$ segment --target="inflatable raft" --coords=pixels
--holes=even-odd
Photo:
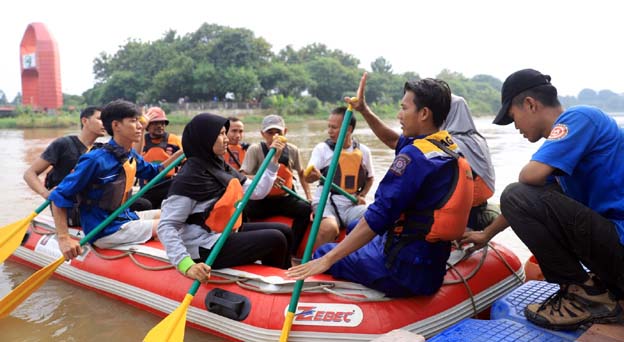
[[[307,279],[299,301],[289,341],[368,341],[396,329],[401,329],[430,337],[458,322],[485,310],[496,300],[520,285],[524,279],[524,272],[520,261],[511,251],[498,244],[492,244],[488,247],[467,256],[461,249],[454,250],[449,261],[449,269],[445,278],[445,284],[434,296],[391,299],[379,292],[354,283],[335,279],[328,275],[315,276]],[[295,282],[285,277],[284,270],[253,264],[229,269],[213,270],[212,282],[200,287],[187,312],[187,324],[191,327],[235,341],[278,341]],[[127,246],[112,250],[103,250],[88,246],[82,256],[60,266],[55,274],[63,279],[164,317],[177,308],[193,282],[170,266],[162,246],[159,242],[151,241],[146,244]],[[10,259],[37,269],[44,267],[60,257],[52,218],[40,214],[33,223],[26,240]],[[81,230],[71,230],[72,235],[79,239],[83,236]]]

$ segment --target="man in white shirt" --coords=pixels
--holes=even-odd
[[[338,168],[334,177],[333,182],[357,198],[358,204],[354,203],[346,197],[332,191],[326,204],[314,247],[315,249],[325,243],[334,242],[341,230],[347,228],[351,222],[359,220],[364,214],[366,207],[365,198],[373,183],[374,172],[369,148],[353,139],[352,136],[357,120],[352,116],[348,128],[340,158]],[[332,158],[344,116],[346,111],[346,107],[339,107],[332,110],[328,119],[328,131],[329,139],[316,145],[313,150],[308,164],[314,166],[313,171],[306,177],[306,181],[310,183],[319,180],[321,175],[326,175]],[[312,203],[315,212],[324,186],[320,185],[315,192]]]

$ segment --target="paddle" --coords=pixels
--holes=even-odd
[[[309,202],[309,201],[301,196],[296,192],[293,190],[289,188],[284,185],[280,185],[280,188],[288,193],[293,196],[302,201],[310,203]]]
[[[64,256],[61,256],[53,263],[41,269],[33,274],[3,298],[0,302],[0,319],[5,317],[18,306],[44,283],[65,260]],[[83,246],[115,219],[117,218],[119,214],[133,203],[155,184],[159,182],[171,170],[175,167],[185,158],[184,153],[174,161],[149,182],[138,192],[124,203],[88,234],[80,240],[80,245]]]
[[[49,205],[51,201],[47,200],[43,203],[25,218],[0,228],[0,263],[4,262],[20,245],[31,221]]]
[[[308,262],[311,256],[313,246],[317,236],[322,216],[329,194],[331,187],[323,187],[318,206],[315,213],[313,222],[302,260],[302,264]],[[290,332],[298,302],[303,285],[303,280],[297,280],[294,287],[291,299],[282,330],[279,342],[286,342]],[[334,151],[342,151],[343,146],[348,126],[352,116],[352,106],[349,104],[343,119],[341,127]],[[331,160],[327,174],[327,178],[333,179],[337,168],[340,153],[334,153]]]
[[[198,280],[194,280],[193,284],[185,296],[180,306],[165,318],[157,325],[148,332],[144,339],[144,342],[169,341],[183,341],[184,337],[184,328],[186,324],[186,313],[193,298],[201,284]],[[245,193],[241,201],[236,204],[236,210],[230,218],[225,228],[216,243],[213,247],[205,263],[210,266],[214,263],[222,247],[227,239],[238,217],[242,212],[258,183],[260,179],[275,153],[276,149],[274,147],[269,150],[266,156],[251,184]],[[283,142],[287,141],[285,137],[279,137]]]
[[[359,203],[358,202],[357,198],[339,186],[332,182],[331,184],[331,188],[335,191],[346,197],[350,200],[355,204]],[[304,174],[305,176],[309,175],[312,170],[314,169],[314,165],[310,165],[305,169]],[[321,174],[319,178],[327,184],[326,177]]]

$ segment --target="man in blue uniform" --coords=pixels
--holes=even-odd
[[[109,103],[102,109],[101,119],[107,133],[113,137],[107,144],[81,156],[73,172],[66,176],[50,195],[59,245],[64,256],[68,259],[78,256],[82,251],[78,241],[70,237],[67,226],[67,209],[72,207],[73,199],[77,196],[80,206],[80,218],[83,230],[87,234],[128,199],[135,176],[145,179],[151,179],[180,155],[181,150],[161,164],[152,164],[145,162],[142,158],[131,146],[141,139],[142,127],[138,119],[141,113],[135,104],[120,99]],[[115,220],[96,235],[93,241],[96,246],[104,248],[125,243],[142,243],[155,236],[160,210],[136,212],[125,209]]]
[[[524,312],[528,320],[543,327],[560,330],[575,329],[584,324],[595,322],[614,322],[622,310],[613,295],[621,297],[624,293],[624,162],[624,135],[614,120],[597,108],[588,106],[574,106],[564,111],[557,98],[557,89],[550,83],[551,77],[532,69],[524,69],[511,74],[505,81],[502,88],[502,107],[493,123],[503,125],[514,122],[517,129],[529,142],[536,142],[542,138],[547,139],[520,173],[519,182],[508,185],[501,197],[501,215],[482,232],[467,232],[462,242],[475,244],[475,248],[480,248],[495,235],[510,225],[514,231],[536,257],[547,281],[560,284],[560,290],[541,304],[529,304]],[[589,274],[584,270],[583,265],[590,270]]]
[[[365,116],[377,118],[377,126],[372,129],[381,140],[396,151],[396,157],[377,189],[374,203],[368,207],[363,217],[342,242],[322,245],[316,252],[312,261],[290,269],[287,274],[291,277],[299,279],[327,271],[336,277],[354,281],[383,292],[392,297],[433,294],[440,288],[446,271],[445,265],[450,253],[452,240],[461,236],[466,226],[472,201],[472,173],[466,161],[457,154],[458,148],[447,132],[438,130],[450,112],[451,92],[447,84],[441,80],[428,79],[407,82],[404,87],[404,95],[398,116],[402,130],[401,136],[381,122],[370,110],[364,99],[366,73],[362,78],[358,92],[358,100],[350,101],[354,108]],[[434,213],[438,219],[433,223]]]

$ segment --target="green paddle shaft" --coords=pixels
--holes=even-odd
[[[124,203],[111,214],[88,234],[79,241],[81,246],[88,242],[96,235],[114,220],[117,218],[120,213],[126,209],[131,205],[140,197],[152,187],[157,183],[161,181],[166,175],[166,174],[174,168],[185,158],[185,154],[183,154],[179,157],[163,170],[155,177],[151,180],[142,188],[134,195]]]
[[[35,213],[40,214],[49,204],[50,206],[51,201],[49,199],[45,201],[40,205],[40,206],[35,209]]]
[[[276,151],[276,150],[273,146],[267,154],[265,158],[248,189],[246,191],[241,201],[236,204],[236,209],[234,213],[230,218],[224,230],[213,247],[205,263],[210,266],[214,263],[221,249],[225,243],[237,219],[242,212],[257,185]],[[198,280],[195,280],[187,293],[194,296],[198,290],[201,284]]]
[[[317,236],[320,224],[330,191],[331,187],[323,187],[319,203],[317,207],[312,226],[303,256],[302,260],[302,264],[308,262],[311,256],[313,246]],[[304,280],[296,280],[288,310],[287,319],[285,320],[280,341],[286,341],[289,332],[292,325],[292,317],[294,316],[303,285]],[[352,108],[350,104],[343,119],[340,131],[334,151],[342,151],[343,146],[348,126],[352,116]],[[327,174],[327,178],[333,179],[336,171],[340,154],[335,152],[332,157]]]
[[[296,192],[293,190],[289,188],[284,185],[280,185],[280,188],[291,195],[300,200],[309,203],[309,201],[301,196]]]

